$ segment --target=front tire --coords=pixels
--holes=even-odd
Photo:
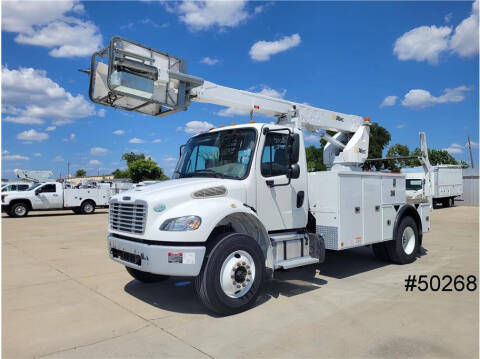
[[[408,216],[403,218],[402,218],[395,235],[395,239],[386,243],[387,251],[391,261],[397,264],[406,264],[411,263],[415,260],[420,247],[418,228],[415,221],[412,217]]]
[[[11,206],[8,212],[8,214],[12,217],[18,218],[27,216],[27,215],[29,211],[28,205],[26,203],[20,202],[21,203],[16,203]]]
[[[127,267],[125,267],[128,273],[135,279],[143,283],[152,283],[159,282],[167,280],[170,276],[161,275],[145,272],[132,268],[125,266]]]
[[[200,300],[207,308],[214,312],[225,315],[238,313],[246,310],[254,304],[263,285],[265,269],[265,259],[259,244],[249,236],[236,233],[226,233],[217,238],[213,247],[206,258],[201,271],[195,281],[195,289]]]

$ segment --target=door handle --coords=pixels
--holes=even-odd
[[[53,194],[54,197],[58,197],[58,194]]]

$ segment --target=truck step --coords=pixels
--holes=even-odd
[[[281,268],[286,269],[313,264],[318,263],[319,259],[311,257],[312,256],[304,256],[306,257],[301,257],[284,260],[275,263],[275,269]]]

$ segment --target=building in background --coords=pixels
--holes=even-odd
[[[463,195],[459,197],[458,201],[457,203],[462,205],[473,206],[479,206],[479,170],[474,168],[468,168],[463,170]]]

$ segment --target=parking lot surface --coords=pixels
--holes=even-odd
[[[190,279],[175,278],[159,284],[143,284],[132,279],[122,266],[109,260],[106,246],[107,212],[101,209],[94,215],[76,215],[69,211],[49,212],[32,212],[25,218],[2,217],[2,353],[4,358],[26,358],[37,357],[60,358],[149,357],[153,358],[184,357],[192,358],[273,357],[441,357],[478,358],[479,310],[478,292],[404,291],[405,280],[409,274],[446,275],[478,275],[478,207],[455,207],[435,210],[432,214],[432,231],[424,237],[424,249],[420,258],[411,265],[400,266],[382,262],[374,258],[369,248],[327,253],[326,263],[276,273],[275,279],[268,282],[255,307],[246,312],[228,317],[217,317],[206,312],[197,299]]]

